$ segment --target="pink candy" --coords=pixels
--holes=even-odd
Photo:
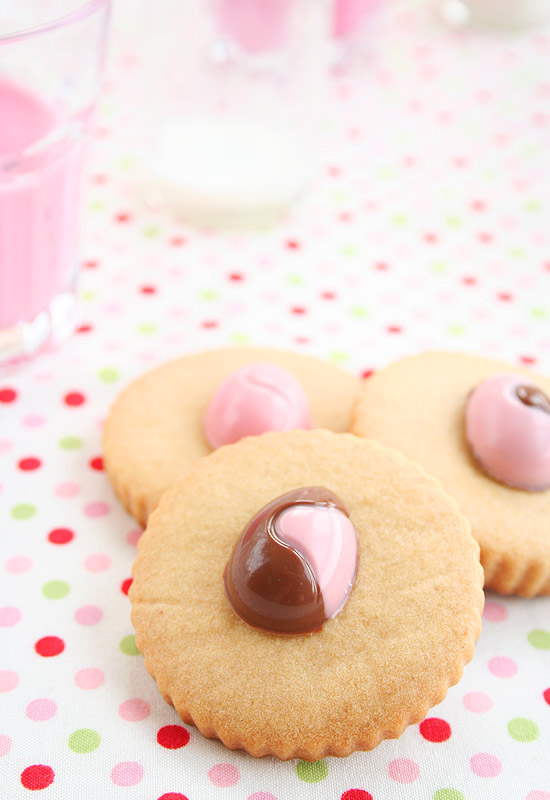
[[[516,374],[500,374],[488,378],[475,388],[466,402],[465,415],[466,437],[473,455],[485,472],[496,480],[512,487],[539,492],[550,487],[550,400],[528,380]]]
[[[295,505],[284,511],[277,520],[277,533],[280,539],[295,548],[306,558],[312,569],[323,597],[326,619],[332,618],[342,609],[347,600],[355,578],[358,550],[356,532],[350,519],[339,509],[332,507],[320,507],[313,505]]]
[[[306,396],[301,386],[295,378],[283,369],[271,363],[256,362],[236,370],[220,384],[211,401],[204,418],[204,431],[209,444],[214,448],[235,442],[246,436],[256,435],[269,431],[287,431],[300,428],[307,429],[312,428],[312,421]]]

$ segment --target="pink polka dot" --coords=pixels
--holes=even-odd
[[[487,694],[480,692],[469,692],[464,695],[463,700],[463,705],[468,710],[477,713],[483,713],[489,711],[493,706],[492,700]]]
[[[19,678],[18,674],[12,671],[6,670],[2,670],[0,673],[0,693],[7,692],[11,691],[17,687],[19,682]]]
[[[57,705],[53,700],[46,698],[40,698],[28,703],[26,710],[26,714],[29,719],[36,721],[45,721],[54,717],[57,712]]]
[[[273,793],[260,791],[261,792],[256,792],[249,796],[246,800],[277,800],[279,799],[272,794]]]
[[[215,786],[222,787],[228,787],[237,783],[240,777],[240,773],[237,767],[227,763],[222,763],[214,765],[209,771],[208,774],[209,779]]]
[[[0,757],[7,755],[10,751],[12,745],[12,741],[8,736],[4,735],[0,735]]]
[[[504,678],[510,678],[516,675],[518,670],[516,662],[507,657],[503,657],[495,656],[489,660],[488,667],[490,672],[497,677]]]
[[[45,418],[38,414],[29,414],[23,418],[23,424],[27,427],[32,428],[36,428],[42,426],[45,422]]]
[[[550,800],[550,792],[545,791],[541,790],[536,790],[529,792],[525,799],[526,800]]]
[[[391,779],[399,783],[406,784],[412,783],[419,777],[420,769],[417,763],[407,758],[398,758],[390,762],[388,766],[388,773]]]
[[[12,557],[5,562],[5,568],[8,573],[15,574],[24,573],[30,569],[32,565],[32,561],[29,557],[22,555],[18,555]]]
[[[494,755],[487,753],[478,753],[470,758],[470,765],[472,770],[478,777],[487,778],[496,777],[500,772],[502,768],[500,760]]]
[[[143,532],[143,529],[132,529],[127,533],[126,538],[127,543],[132,546],[136,546]]]
[[[107,570],[111,564],[111,560],[109,555],[99,553],[90,555],[84,560],[84,566],[87,571],[95,573]]]
[[[123,702],[119,706],[119,714],[121,718],[127,721],[140,721],[148,717],[150,713],[150,705],[145,700],[138,698],[133,698]]]
[[[94,605],[85,605],[76,610],[74,615],[75,621],[79,624],[87,626],[98,624],[103,618],[103,613],[102,609]]]
[[[501,603],[493,601],[486,601],[483,613],[483,618],[491,622],[501,622],[506,620],[508,616],[508,609]]]
[[[68,481],[67,482],[63,482],[57,485],[55,489],[55,493],[57,497],[66,499],[71,498],[76,496],[81,492],[80,487],[77,483]]]
[[[133,786],[141,782],[143,778],[144,772],[143,767],[138,762],[121,762],[112,769],[110,774],[111,780],[115,785],[124,787]]]
[[[103,671],[97,668],[84,668],[77,672],[74,677],[74,681],[77,687],[86,690],[92,690],[98,688],[103,685],[105,677]]]
[[[18,608],[8,606],[0,608],[0,627],[11,627],[15,625],[20,621],[22,616],[21,612]]]
[[[110,510],[109,504],[100,501],[87,504],[84,509],[84,514],[91,518],[97,518],[102,517],[108,514]]]
[[[4,439],[0,439],[0,453],[6,452],[11,449],[12,445],[13,444],[9,441]]]

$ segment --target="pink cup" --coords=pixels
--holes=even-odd
[[[75,287],[77,262],[79,192],[84,151],[91,128],[93,111],[99,91],[104,56],[110,0],[27,0],[23,3],[10,3],[0,18],[0,366],[31,356],[47,344],[57,342],[72,331],[76,317]],[[37,64],[47,65],[47,69],[36,69]]]

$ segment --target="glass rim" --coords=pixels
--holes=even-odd
[[[93,14],[97,10],[102,7],[109,5],[110,0],[84,0],[75,9],[61,16],[31,27],[12,31],[5,34],[0,34],[0,46],[37,36],[41,34],[51,32],[82,20]]]

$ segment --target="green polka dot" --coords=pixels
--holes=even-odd
[[[550,631],[539,629],[535,629],[529,633],[527,637],[530,644],[537,649],[544,650],[550,650]]]
[[[403,227],[407,225],[408,223],[408,219],[405,215],[401,214],[397,214],[393,216],[392,220],[393,224],[399,227]]]
[[[34,505],[26,503],[22,503],[14,506],[11,510],[11,516],[15,519],[24,520],[32,518],[36,513],[36,508]]]
[[[510,255],[516,258],[520,259],[524,257],[525,255],[525,251],[523,248],[515,246],[515,247],[510,248]]]
[[[102,200],[94,200],[96,201],[91,201],[88,205],[89,210],[94,212],[98,212],[104,210],[106,207],[106,203]]]
[[[378,171],[378,177],[383,180],[391,180],[395,175],[395,171],[390,167],[381,167]]]
[[[337,191],[332,193],[332,199],[335,204],[340,204],[348,202],[348,194],[343,191]]]
[[[147,226],[142,229],[142,235],[146,238],[154,238],[159,236],[161,232],[161,228],[157,226]]]
[[[300,761],[296,768],[298,777],[303,781],[309,783],[315,783],[324,780],[328,774],[328,765],[323,761],[312,762]]]
[[[232,334],[230,338],[232,342],[239,343],[244,343],[248,342],[250,338],[248,334],[244,333],[237,332]]]
[[[81,299],[84,301],[90,301],[96,298],[97,296],[97,292],[92,290],[84,290],[81,294]]]
[[[211,289],[207,289],[200,292],[199,296],[201,300],[208,301],[217,299],[220,293],[215,290]]]
[[[358,248],[353,245],[343,245],[341,249],[342,254],[346,256],[354,256],[358,254]]]
[[[359,306],[351,309],[351,315],[354,317],[359,318],[363,318],[368,317],[370,313],[368,309],[364,307]]]
[[[120,377],[120,373],[116,368],[110,367],[106,367],[99,370],[98,375],[101,380],[107,383],[111,383],[116,381]]]
[[[538,319],[545,319],[548,317],[548,313],[545,309],[538,307],[531,309],[531,314],[533,318]]]
[[[151,323],[144,323],[139,325],[137,329],[138,333],[143,334],[151,334],[157,332],[157,326]]]
[[[433,797],[433,800],[466,800],[466,799],[463,793],[455,789],[451,788],[444,788],[436,791]]]
[[[135,643],[135,635],[128,635],[121,640],[119,644],[120,649],[124,654],[129,655],[139,655],[139,651]]]
[[[53,580],[44,584],[42,588],[42,592],[44,596],[50,599],[59,599],[64,597],[70,592],[70,587],[67,582],[60,580]]]
[[[124,170],[130,170],[134,168],[135,166],[135,162],[133,159],[129,158],[122,158],[119,163],[119,167]]]
[[[522,742],[531,742],[536,740],[539,736],[539,728],[535,722],[527,718],[522,718],[521,717],[510,720],[507,726],[508,732],[513,739]]]
[[[83,728],[75,731],[69,736],[68,745],[73,752],[82,754],[91,752],[97,749],[101,742],[101,738],[98,732],[91,729]]]
[[[457,324],[453,324],[448,326],[447,330],[449,334],[454,335],[463,335],[465,332],[465,327],[461,325]]]
[[[462,219],[457,216],[449,216],[447,219],[447,225],[451,227],[459,227],[462,223]]]
[[[447,273],[448,269],[447,265],[441,262],[436,262],[432,264],[431,264],[430,268],[432,272],[440,274]]]
[[[304,284],[304,277],[301,275],[290,275],[287,279],[288,284],[292,286],[300,286]]]
[[[83,443],[81,439],[75,436],[67,436],[62,438],[59,442],[59,446],[63,449],[68,450],[72,450],[77,449],[82,446]]]
[[[329,356],[330,360],[337,363],[341,363],[347,361],[349,358],[349,353],[342,351],[333,351]]]
[[[525,208],[528,212],[535,213],[540,211],[541,207],[540,203],[534,200],[530,200],[525,203]]]

